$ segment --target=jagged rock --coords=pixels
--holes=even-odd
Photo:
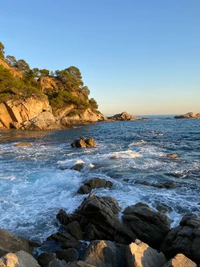
[[[186,255],[181,254],[177,254],[177,255],[166,263],[163,267],[197,267],[196,263],[195,263],[185,256]]]
[[[115,114],[114,116],[108,117],[108,119],[113,120],[124,120],[122,121],[127,120],[137,120],[137,118],[136,117],[131,115],[126,112],[123,112],[119,114]]]
[[[47,111],[40,113],[38,116],[30,120],[23,123],[22,124],[21,128],[25,130],[50,130],[61,129],[61,126],[57,123],[55,118],[51,112]]]
[[[69,263],[68,262],[67,267],[96,267],[96,266],[88,264],[82,261],[76,261],[78,262]]]
[[[37,259],[38,262],[41,267],[48,267],[50,262],[54,260],[56,257],[57,256],[53,253],[41,253]]]
[[[76,213],[72,214],[67,214],[62,208],[58,213],[56,217],[58,219],[61,224],[66,226],[67,225],[74,221],[78,221],[80,220],[80,216]]]
[[[189,258],[195,262],[199,264],[200,264],[200,253],[199,255],[200,247],[200,217],[196,215],[192,214],[186,214],[182,219],[179,226],[171,229],[165,238],[163,243],[161,249],[166,256],[170,258],[174,257],[177,253],[182,253]]]
[[[20,147],[25,147],[32,146],[32,143],[28,142],[21,142],[16,144],[13,146]]]
[[[76,249],[72,248],[68,248],[70,249],[60,251],[56,251],[57,258],[60,260],[64,260],[67,262],[65,263],[70,262],[74,262],[78,260],[79,256],[79,255]]]
[[[55,259],[50,262],[48,267],[66,267],[67,265],[65,261],[63,260]]]
[[[96,240],[91,242],[89,246],[86,250],[83,259],[87,264],[90,264],[99,267],[127,267],[128,265],[128,255],[130,258],[130,252],[128,246],[116,245],[110,241],[100,240]]]
[[[93,123],[96,122],[101,121],[105,121],[107,120],[106,117],[99,112],[98,111],[94,111],[89,108],[83,112],[79,114],[69,115],[71,114],[66,114],[66,117],[69,123],[74,125],[75,124]]]
[[[141,240],[149,245],[154,248],[159,248],[170,229],[170,224],[168,219],[166,215],[165,214],[153,211],[149,206],[143,203],[138,203],[135,205],[133,205],[126,208],[123,212],[123,216],[122,216],[124,223],[128,225],[136,236]]]
[[[118,218],[118,214],[120,210],[120,208],[116,200],[110,197],[99,197],[91,194],[88,198],[86,198],[80,206],[77,212],[78,212],[85,218],[88,223],[83,223],[86,224],[81,227],[85,229],[85,235],[87,240],[104,239],[110,240],[114,240],[119,243],[123,244],[127,244],[135,240],[136,236],[124,225],[120,222]]]
[[[174,154],[167,154],[166,157],[169,158],[178,158],[178,154],[172,153]]]
[[[112,186],[112,182],[108,181],[104,180],[106,179],[97,178],[93,178],[89,180],[83,183],[85,184],[83,185],[78,189],[77,193],[82,194],[86,194],[91,192],[93,190],[91,189],[100,188],[111,188]]]
[[[70,168],[71,170],[75,170],[80,172],[83,168],[84,166],[84,164],[83,163],[79,163]]]
[[[178,119],[183,119],[196,118],[200,118],[200,113],[194,114],[196,113],[190,112],[187,113],[183,115],[178,115],[173,118]]]
[[[51,240],[52,239],[60,243],[62,248],[64,249],[73,248],[80,248],[82,243],[79,241],[69,233],[65,232],[56,232],[58,233],[51,235],[52,236],[48,237],[48,240]]]
[[[131,258],[129,260],[129,266],[146,267],[163,267],[163,266],[166,262],[167,261],[163,253],[159,253],[157,250],[153,249],[146,244],[137,239],[135,242],[130,244],[129,246],[131,254]]]
[[[66,226],[65,225],[65,230],[66,228],[73,237],[74,237],[78,240],[82,240],[83,238],[82,229],[81,231],[80,223],[78,221],[74,221],[72,222]]]
[[[5,229],[0,229],[0,256],[2,256],[9,252],[15,252],[20,250],[24,250],[24,251],[29,253],[32,254],[33,250],[33,249],[32,245],[31,247],[28,240],[26,239],[22,239],[16,236],[7,230]]]
[[[36,260],[30,254],[22,250],[15,253],[9,253],[5,255],[5,256],[1,258],[0,262],[0,266],[4,267],[40,267],[40,266]]]
[[[92,147],[96,146],[96,142],[95,142],[94,138],[90,138],[80,137],[80,138],[74,141],[71,145],[72,147],[81,148]]]

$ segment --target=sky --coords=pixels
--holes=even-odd
[[[12,55],[18,59],[24,59],[32,67],[45,68],[53,71],[64,69],[70,66],[75,66],[79,68],[82,74],[84,84],[90,88],[90,97],[95,98],[99,106],[99,110],[105,115],[112,115],[126,111],[133,115],[180,114],[192,111],[196,113],[200,111],[200,0],[72,0],[0,0],[0,41],[5,45],[5,55]]]

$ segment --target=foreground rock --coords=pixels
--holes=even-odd
[[[112,186],[112,182],[108,181],[107,181],[104,179],[97,178],[93,178],[89,180],[83,183],[85,184],[83,185],[78,189],[77,193],[82,194],[87,194],[91,192],[93,190],[91,189],[102,188],[111,188]]]
[[[66,227],[73,221],[79,221],[81,229],[84,234],[84,239],[87,240],[104,240],[102,239],[108,240],[115,241],[121,244],[128,244],[136,239],[135,235],[127,226],[122,224],[119,219],[118,215],[120,208],[116,200],[110,197],[98,197],[94,195],[91,195],[85,199],[75,213],[70,215],[66,213],[66,212],[62,210],[58,213],[57,218],[60,222],[62,224]]]
[[[182,254],[177,254],[176,256],[166,263],[163,267],[197,267],[196,263],[195,263],[188,258]]]
[[[33,251],[33,247],[32,247],[27,239],[22,239],[16,236],[10,232],[5,229],[0,229],[0,257],[4,255],[9,252],[16,252],[20,250],[23,250],[31,254],[32,254]]]
[[[40,267],[40,266],[36,260],[31,255],[26,252],[21,250],[15,253],[9,253],[4,256],[0,259],[0,266],[3,267]]]
[[[172,229],[169,232],[164,240],[163,244],[161,248],[161,249],[166,256],[170,258],[174,257],[177,253],[182,253],[189,258],[195,262],[199,264],[200,264],[200,252],[199,254],[200,248],[200,217],[193,214],[188,214],[183,217],[181,221],[179,226]]]
[[[95,142],[94,138],[79,137],[81,138],[74,140],[72,144],[71,145],[72,147],[77,148],[85,148],[94,147],[96,146],[96,142]]]
[[[148,205],[142,203],[138,203],[135,205],[133,205],[126,208],[123,212],[123,221],[130,227],[132,231],[139,239],[148,244],[152,247],[155,248],[159,248],[170,229],[170,223],[166,215],[165,214],[153,211]]]
[[[113,116],[107,118],[108,120],[119,121],[135,120],[143,120],[146,118],[136,118],[136,117],[131,115],[126,112],[123,112],[119,114],[116,114]]]
[[[153,249],[146,244],[137,239],[135,242],[130,244],[129,246],[131,254],[131,259],[130,257],[129,263],[131,263],[130,266],[145,267],[163,267],[163,266],[166,262],[167,261],[163,253],[156,251],[158,250]]]
[[[114,244],[113,242],[105,240],[95,240],[97,241],[92,241],[86,250],[84,256],[83,261],[88,264],[100,267],[111,267],[109,266],[118,267],[125,267],[130,266],[129,262],[130,260],[131,254],[128,246],[121,245],[117,244]]]
[[[178,119],[185,119],[196,118],[200,118],[200,113],[194,114],[196,113],[190,112],[188,113],[187,113],[183,115],[178,115],[173,118]]]

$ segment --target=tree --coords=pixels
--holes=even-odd
[[[49,70],[45,69],[40,69],[40,72],[41,76],[49,76]]]
[[[18,60],[16,64],[16,68],[17,68],[22,71],[25,72],[29,72],[30,70],[30,68],[28,64],[25,60],[21,59],[19,60]]]
[[[77,67],[73,66],[69,66],[71,67],[64,69],[67,71],[71,74],[75,76],[77,79],[82,80],[82,76],[80,71]]]
[[[10,55],[7,55],[6,58],[6,62],[7,60],[8,64],[12,66],[12,67],[16,67],[17,61],[15,57]]]
[[[98,105],[95,99],[93,98],[92,97],[89,101],[89,103],[92,109],[98,109]]]
[[[90,94],[90,91],[88,87],[87,86],[83,86],[81,89],[83,93],[87,96]]]
[[[4,58],[4,48],[5,48],[3,44],[0,42],[0,58]]]

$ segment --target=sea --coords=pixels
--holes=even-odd
[[[154,211],[161,210],[166,213],[173,227],[178,225],[183,215],[191,212],[200,216],[200,119],[183,119],[177,120],[170,116],[149,116],[148,120],[105,122],[78,126],[70,129],[55,131],[34,131],[6,130],[0,132],[0,228],[5,228],[19,236],[42,242],[51,234],[57,232],[60,226],[56,219],[56,215],[60,209],[64,209],[67,213],[72,213],[88,195],[77,195],[77,190],[86,180],[97,177],[113,182],[112,189],[95,189],[91,192],[98,196],[111,196],[117,200],[121,208],[120,219],[123,211],[127,206],[142,202],[148,204]],[[93,148],[79,149],[71,147],[71,142],[82,136],[95,138],[97,145]],[[69,169],[79,163],[83,163],[84,168],[80,172]],[[14,146],[21,142],[30,142],[33,146]],[[167,154],[178,153],[178,158],[174,159],[168,158]],[[159,186],[167,184],[174,186]]]

